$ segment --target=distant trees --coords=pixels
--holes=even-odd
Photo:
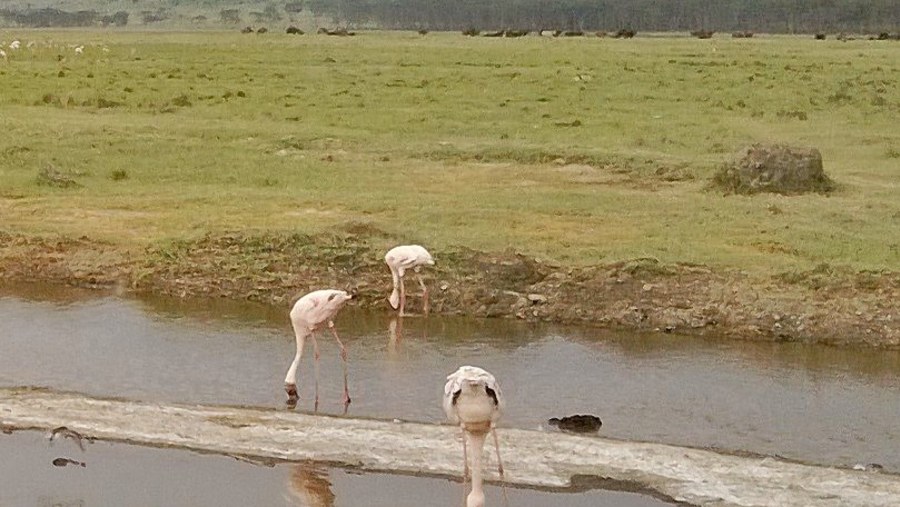
[[[8,9],[0,10],[0,16],[8,21],[20,26],[37,27],[77,27],[90,26],[96,24],[98,17],[98,12],[91,10],[85,10],[74,12],[68,12],[53,8],[45,8],[41,9],[30,9],[23,11],[16,11]]]
[[[111,15],[101,15],[95,10],[85,10],[70,12],[52,8],[43,8],[41,9],[28,9],[20,11],[9,9],[0,9],[0,17],[8,22],[18,26],[37,27],[80,27],[93,26],[99,24],[105,26],[113,25],[118,26],[124,26],[128,24],[129,13],[125,11],[119,11]]]
[[[278,7],[273,4],[267,4],[265,8],[262,12],[257,11],[253,11],[249,13],[254,22],[260,23],[261,22],[273,22],[280,21],[283,17]]]
[[[284,10],[289,13],[298,13],[303,11],[304,7],[303,2],[297,1],[285,3]]]
[[[874,34],[900,31],[900,0],[500,0],[242,0],[240,9],[230,0],[133,0],[136,14],[145,25],[175,19],[187,9],[193,23],[214,22],[231,26],[242,24],[242,13],[255,23],[274,23],[307,11],[318,17],[331,18],[336,25],[393,29],[438,30],[464,30],[469,28],[492,31],[503,29],[524,30],[602,31],[613,32],[623,28],[640,31],[688,31],[797,33],[862,32]],[[0,9],[0,19],[7,24],[36,27],[125,26],[129,21],[128,11],[120,11],[113,14],[102,14],[95,10],[69,12],[53,8],[8,8]],[[84,0],[79,5],[109,6],[108,0]],[[140,4],[154,9],[138,11]],[[0,2],[8,6],[13,2]]]
[[[472,27],[485,29],[512,28],[536,30],[547,28],[570,30],[614,30],[625,27],[641,31],[688,31],[700,29],[729,32],[741,30],[782,33],[849,30],[875,33],[900,29],[900,12],[896,0],[555,0],[414,0],[307,0],[306,6],[317,15],[330,17],[342,24],[400,29],[461,30]]]
[[[142,20],[143,24],[151,24],[156,23],[167,20],[170,16],[167,10],[163,8],[159,8],[153,11],[147,10],[141,12]]]
[[[120,26],[118,27],[126,26],[128,21],[129,15],[128,11],[117,11],[115,14],[102,16],[100,19],[101,24],[105,26],[111,25]]]
[[[236,9],[225,9],[220,12],[220,19],[222,23],[227,24],[239,24],[241,21],[240,11]]]

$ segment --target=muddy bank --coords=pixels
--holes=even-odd
[[[693,265],[664,265],[651,258],[585,267],[561,266],[513,252],[488,253],[458,248],[432,251],[438,264],[424,273],[432,289],[432,309],[435,313],[519,319],[676,333],[713,334],[739,339],[900,347],[900,272],[856,272],[823,264],[810,272],[780,273],[765,279]],[[30,238],[0,232],[0,278],[8,280],[54,282],[72,285],[184,296],[222,297],[260,301],[287,308],[295,297],[309,290],[324,287],[348,288],[359,294],[357,304],[365,308],[389,310],[386,299],[391,282],[380,244],[386,241],[375,231],[348,230],[345,234],[313,236],[297,234],[221,235],[154,246],[136,253],[86,238]],[[410,303],[415,310],[420,301],[411,297]]]

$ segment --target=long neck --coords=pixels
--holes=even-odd
[[[484,507],[483,478],[483,465],[482,458],[486,433],[474,433],[466,432],[465,437],[468,442],[468,446],[471,450],[472,462],[471,469],[472,490],[467,498],[467,507]]]

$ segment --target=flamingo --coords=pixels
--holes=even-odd
[[[405,291],[403,279],[407,270],[412,269],[416,272],[418,281],[423,291],[423,311],[426,316],[429,310],[428,289],[419,273],[421,265],[434,265],[435,263],[431,255],[424,247],[417,245],[402,245],[389,250],[385,256],[385,261],[392,272],[393,284],[393,290],[389,299],[392,308],[399,309],[399,315],[404,317],[405,299]]]
[[[463,477],[464,484],[469,471],[467,446],[473,447],[473,455],[471,471],[472,489],[466,500],[466,507],[484,507],[485,499],[482,484],[482,461],[484,441],[487,433],[492,433],[496,450],[499,474],[502,480],[504,474],[502,462],[500,458],[499,443],[495,429],[495,423],[500,416],[505,405],[499,385],[493,375],[483,369],[472,366],[461,366],[457,371],[449,375],[444,389],[443,408],[449,419],[460,426],[462,434],[464,466]]]
[[[311,292],[301,297],[295,304],[290,313],[291,322],[295,333],[297,347],[295,357],[288,370],[285,379],[285,389],[289,398],[289,403],[294,403],[298,398],[296,382],[296,377],[304,346],[307,336],[312,339],[315,363],[316,389],[316,406],[318,403],[318,367],[319,351],[315,333],[325,326],[331,331],[340,348],[344,371],[344,389],[343,400],[345,407],[351,403],[347,383],[347,362],[348,354],[335,329],[333,320],[346,302],[354,297],[344,290],[324,289]]]

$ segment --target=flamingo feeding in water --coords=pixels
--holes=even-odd
[[[502,462],[500,458],[499,443],[495,429],[495,424],[505,406],[500,387],[493,375],[483,369],[472,366],[461,366],[458,370],[448,376],[444,391],[443,408],[449,419],[460,426],[462,434],[464,466],[463,479],[464,484],[469,471],[468,448],[472,447],[472,464],[471,471],[472,489],[466,500],[466,507],[483,507],[485,500],[482,484],[482,461],[484,440],[488,432],[492,433],[496,450],[499,474],[502,480],[504,474]]]
[[[295,402],[298,398],[296,382],[297,371],[300,363],[306,338],[311,338],[314,352],[316,388],[316,406],[318,402],[318,367],[319,351],[315,333],[325,326],[331,331],[340,348],[344,372],[344,390],[343,401],[346,407],[350,402],[347,380],[347,352],[334,327],[333,320],[346,302],[354,297],[344,290],[324,289],[311,292],[301,297],[294,305],[290,313],[291,322],[295,333],[297,346],[295,357],[288,370],[285,379],[285,389],[289,398],[289,402]]]
[[[414,269],[423,292],[423,312],[426,316],[429,310],[428,289],[419,273],[421,265],[434,265],[435,263],[431,255],[424,247],[417,245],[402,245],[390,249],[385,256],[385,261],[392,272],[393,284],[393,289],[389,299],[392,308],[399,309],[400,316],[404,316],[405,302],[404,276],[407,270]]]

